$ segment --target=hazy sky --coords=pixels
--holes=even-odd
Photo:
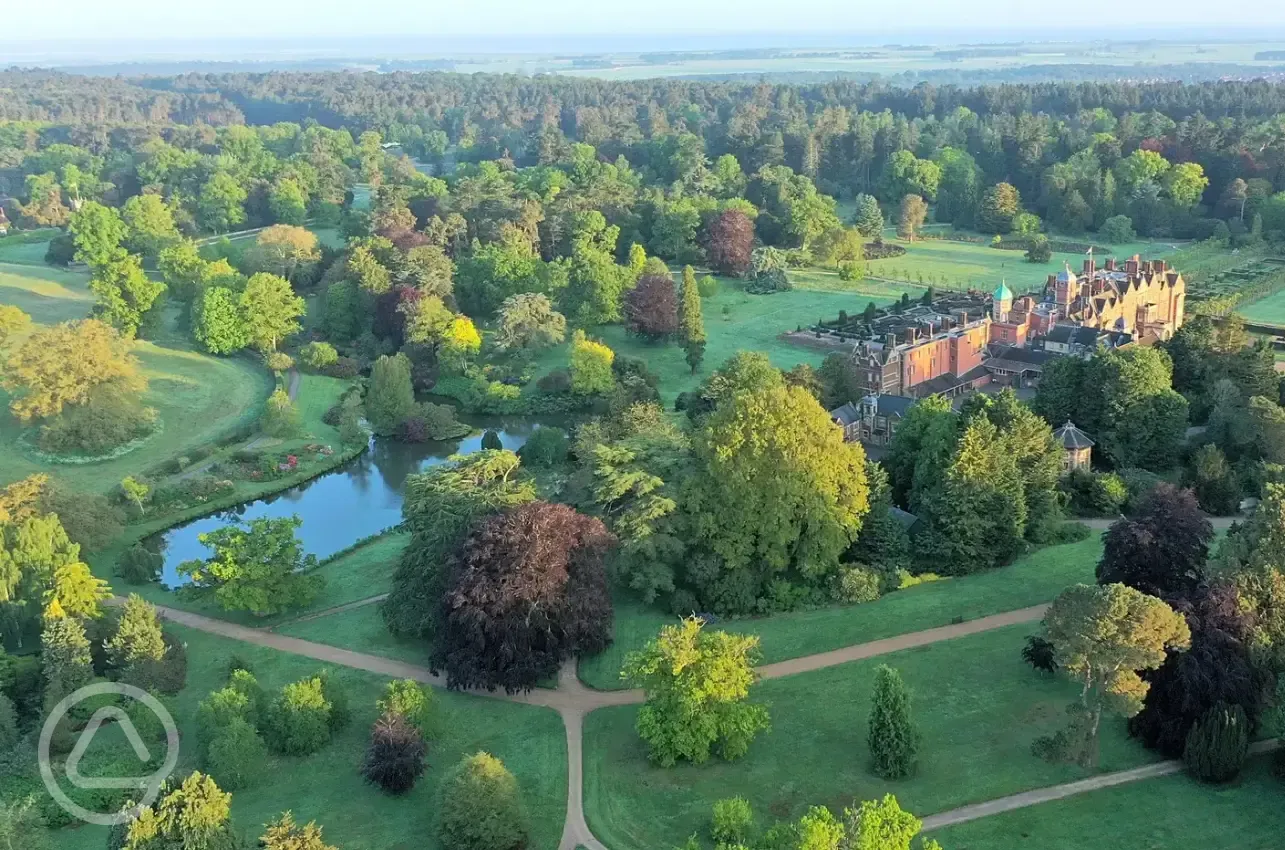
[[[1058,38],[1058,27],[1094,28],[1105,38],[1130,39],[1129,26],[1177,26],[1260,27],[1285,25],[1285,4],[1277,0],[1127,0],[1078,0],[1068,3],[1027,0],[919,0],[903,3],[863,0],[645,0],[641,2],[605,2],[601,0],[319,0],[67,0],[0,0],[0,45],[35,39],[198,38],[221,37],[271,38],[321,36],[421,35],[605,35],[705,33],[852,33],[872,30],[910,32],[929,26],[943,33],[937,42],[975,38],[989,31],[998,40],[1006,29],[1047,30],[1050,41]],[[952,40],[950,29],[966,30]]]

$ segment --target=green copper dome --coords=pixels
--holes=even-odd
[[[993,298],[998,301],[1012,300],[1014,296],[1011,290],[1007,287],[1006,282],[1002,282],[1000,286],[993,292]]]

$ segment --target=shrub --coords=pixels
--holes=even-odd
[[[243,693],[231,687],[225,687],[209,694],[198,706],[196,720],[198,742],[202,752],[208,754],[209,747],[225,728],[235,720],[240,720],[253,726],[254,720],[253,709],[249,698]]]
[[[439,812],[439,838],[443,846],[456,850],[516,850],[527,845],[529,838],[529,826],[516,780],[499,759],[485,752],[479,752],[462,760],[443,780]]]
[[[1159,476],[1148,470],[1136,468],[1127,468],[1119,470],[1118,475],[1124,482],[1128,495],[1126,502],[1126,512],[1132,512],[1151,491],[1164,480]]]
[[[50,419],[40,428],[38,440],[39,448],[48,453],[95,457],[105,455],[151,433],[156,423],[155,410],[144,406],[137,393],[120,382],[110,381],[94,386],[84,404],[64,407],[62,413]]]
[[[541,377],[536,383],[538,389],[543,393],[551,395],[564,395],[571,392],[571,378],[569,372],[565,369],[557,369]]]
[[[1130,217],[1123,215],[1116,215],[1105,220],[1098,232],[1099,237],[1108,243],[1117,244],[1131,242],[1136,238],[1133,223]]]
[[[375,704],[382,714],[394,714],[400,716],[420,730],[426,739],[434,739],[440,732],[439,708],[431,692],[414,680],[396,680],[388,683],[383,696]]]
[[[920,737],[911,717],[910,694],[899,673],[888,665],[881,665],[876,673],[869,726],[868,741],[874,773],[885,779],[901,779],[910,776],[915,768]]]
[[[702,298],[707,298],[715,296],[719,290],[718,280],[711,275],[705,275],[697,278],[697,291]]]
[[[753,813],[749,802],[740,796],[716,801],[713,806],[711,829],[711,835],[717,843],[732,845],[744,843],[749,837],[749,831],[753,821]]]
[[[874,601],[880,598],[881,578],[879,574],[865,567],[846,567],[841,569],[837,579],[836,596],[842,601],[848,603],[862,603]]]
[[[1220,703],[1207,711],[1193,726],[1188,734],[1182,758],[1191,774],[1202,781],[1217,783],[1229,781],[1238,774],[1247,756],[1249,741],[1249,722],[1242,707],[1238,705],[1230,706]]]
[[[117,573],[128,585],[139,585],[154,582],[159,579],[164,559],[162,555],[141,543],[136,543],[122,554],[117,564]]]
[[[1058,667],[1055,657],[1055,650],[1053,644],[1045,638],[1040,636],[1028,636],[1021,654],[1023,659],[1035,669],[1049,673],[1055,673]]]
[[[1129,497],[1129,491],[1125,481],[1121,476],[1114,473],[1100,473],[1081,470],[1076,470],[1064,479],[1061,488],[1070,496],[1070,508],[1076,515],[1094,517],[1115,517],[1119,515]]]
[[[323,681],[318,677],[311,677],[285,686],[269,708],[264,719],[264,732],[268,745],[277,752],[289,755],[307,755],[318,751],[329,742],[331,734],[331,703],[326,699]]]
[[[270,436],[283,438],[295,435],[300,429],[300,423],[299,414],[294,403],[284,389],[278,387],[267,400],[265,411],[259,423],[264,433]]]
[[[518,452],[522,460],[524,466],[554,466],[565,461],[569,450],[570,443],[566,432],[559,428],[542,426],[538,426]]]
[[[306,368],[316,371],[323,371],[338,364],[339,356],[334,346],[326,342],[315,341],[308,343],[302,347],[299,353],[300,360]]]
[[[120,535],[124,516],[122,511],[103,494],[70,489],[51,479],[41,493],[40,505],[42,511],[57,514],[69,538],[87,551],[95,552],[104,548]]]
[[[266,694],[253,674],[246,667],[238,667],[230,670],[227,687],[244,696],[248,702],[245,718],[250,723],[257,726],[266,707]]]
[[[323,696],[330,705],[330,711],[328,724],[332,733],[342,730],[351,722],[351,713],[346,692],[333,673],[324,670],[315,677],[321,680]]]
[[[345,379],[351,379],[356,377],[360,372],[361,364],[357,359],[348,357],[341,356],[332,364],[324,369],[324,374],[334,378]]]
[[[176,695],[186,685],[187,661],[186,650],[182,642],[168,634],[164,634],[165,651],[163,657],[159,660],[146,659],[134,662],[121,676],[120,681],[148,691],[171,695]]]
[[[208,772],[224,790],[231,791],[250,786],[261,777],[267,758],[267,750],[261,735],[242,717],[234,717],[217,732],[207,747],[206,765]]]
[[[288,354],[278,351],[271,351],[264,355],[264,362],[266,367],[270,370],[276,373],[286,372],[294,366],[294,360]]]
[[[366,780],[391,794],[398,795],[409,792],[425,770],[425,759],[427,748],[420,730],[401,714],[385,713],[374,723],[361,771]]]

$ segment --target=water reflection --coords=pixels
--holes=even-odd
[[[407,476],[443,462],[454,454],[470,454],[481,449],[482,431],[456,441],[413,444],[377,439],[368,452],[347,464],[298,487],[214,514],[164,532],[158,542],[164,553],[163,582],[171,587],[184,583],[175,570],[185,560],[208,557],[210,551],[200,543],[197,536],[237,521],[298,515],[303,521],[298,533],[307,552],[324,559],[360,539],[400,523],[404,488]],[[524,444],[537,423],[524,421],[480,420],[471,424],[495,429],[505,449],[516,450]]]

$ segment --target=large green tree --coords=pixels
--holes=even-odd
[[[444,776],[438,815],[438,836],[443,846],[463,850],[521,850],[528,845],[530,828],[528,817],[518,782],[499,759],[485,752],[479,752],[465,758]]]
[[[95,315],[118,329],[127,337],[135,336],[146,314],[165,290],[165,283],[149,279],[143,268],[140,258],[135,255],[123,254],[93,267],[89,287],[97,299],[94,309]]]
[[[1152,670],[1164,663],[1167,651],[1185,649],[1190,643],[1190,630],[1185,619],[1162,601],[1120,583],[1101,586],[1077,585],[1067,588],[1050,606],[1043,622],[1059,668],[1081,687],[1069,727],[1055,736],[1037,741],[1037,750],[1046,757],[1091,766],[1097,763],[1096,746],[1102,713],[1106,708],[1128,718],[1140,712],[1149,687],[1138,671]]]
[[[856,537],[869,506],[863,451],[858,444],[848,443],[813,396],[801,387],[786,387],[778,372],[763,389],[735,392],[721,400],[695,439],[695,470],[682,497],[692,543],[701,551],[688,569],[688,578],[699,590],[700,600],[716,611],[746,613],[756,609],[766,597],[769,584],[778,579],[817,586],[837,570],[839,556]]]
[[[755,735],[769,727],[767,708],[746,701],[755,678],[753,666],[758,657],[758,637],[705,630],[703,621],[693,617],[662,628],[659,635],[644,648],[629,655],[621,675],[632,684],[645,690],[647,698],[637,717],[637,730],[648,746],[651,759],[662,766],[673,766],[680,759],[702,764],[714,750],[724,759],[735,759],[745,754]]]
[[[257,616],[265,616],[307,605],[321,589],[323,578],[310,572],[316,565],[315,555],[305,555],[296,531],[303,521],[297,517],[253,519],[245,527],[235,524],[199,535],[199,541],[214,552],[209,559],[185,561],[177,567],[179,574],[190,577],[194,590],[212,595],[225,610],[245,610]]]
[[[366,414],[376,434],[385,435],[393,434],[401,424],[415,409],[414,391],[411,376],[411,364],[405,354],[399,353],[392,356],[381,356],[373,365],[365,402]]]
[[[214,354],[231,354],[248,346],[251,341],[251,334],[240,306],[238,293],[224,287],[215,286],[203,289],[193,302],[191,320],[193,336],[207,352]]]
[[[298,319],[306,313],[306,306],[303,299],[295,295],[287,279],[273,274],[257,273],[250,277],[240,297],[240,305],[245,326],[252,344],[263,353],[275,351],[284,340],[302,329]]]

